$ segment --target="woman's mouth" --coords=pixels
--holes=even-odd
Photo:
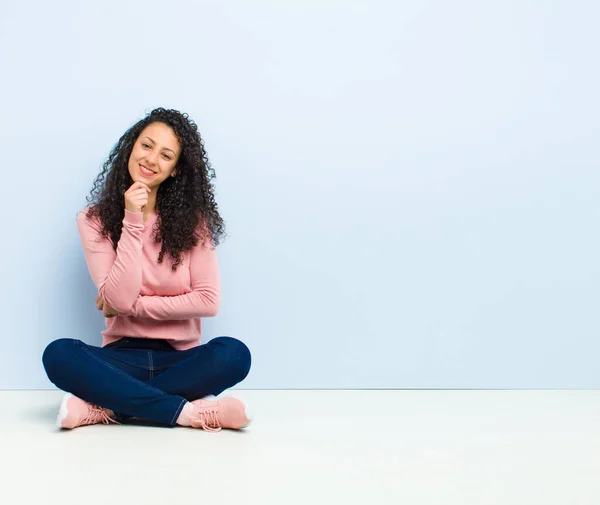
[[[141,173],[144,175],[148,176],[152,176],[156,173],[148,169],[142,165],[139,165]]]

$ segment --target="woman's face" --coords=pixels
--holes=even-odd
[[[156,122],[147,126],[140,134],[136,140],[131,153],[128,164],[129,173],[134,182],[143,182],[152,189],[156,189],[162,182],[173,174],[181,151],[179,143],[171,127],[163,123]]]

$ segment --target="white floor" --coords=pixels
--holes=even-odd
[[[567,505],[600,504],[600,391],[378,391],[237,391],[252,407],[256,421],[244,432],[223,431],[215,434],[193,429],[105,425],[88,426],[69,431],[57,430],[54,423],[61,396],[59,391],[0,391],[0,504],[177,504],[348,504]]]

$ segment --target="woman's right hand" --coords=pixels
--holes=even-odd
[[[125,205],[125,209],[135,213],[141,213],[148,202],[148,196],[151,191],[147,185],[141,182],[134,182],[124,194]]]

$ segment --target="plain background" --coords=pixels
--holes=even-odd
[[[598,4],[591,1],[287,1],[163,2],[150,0],[92,2],[3,0],[0,4],[0,148],[2,163],[2,330],[0,334],[0,388],[51,388],[40,363],[44,347],[55,338],[68,337],[99,345],[104,321],[94,304],[95,290],[87,271],[75,220],[107,155],[124,131],[153,107],[162,106],[187,112],[199,125],[216,174],[217,201],[230,235],[218,249],[223,285],[222,310],[216,318],[204,320],[204,340],[223,334],[243,339],[253,351],[254,365],[245,388],[600,388],[598,307],[599,135]]]

